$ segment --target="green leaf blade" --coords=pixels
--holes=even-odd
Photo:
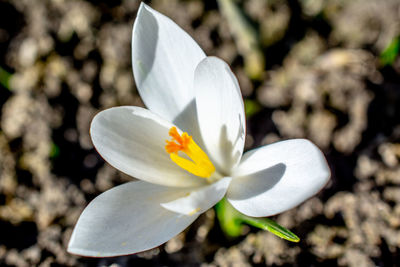
[[[270,219],[266,218],[257,218],[247,217],[247,216],[242,218],[243,222],[255,227],[266,230],[274,234],[279,237],[292,242],[299,242],[300,238],[289,230]]]
[[[395,61],[400,51],[400,37],[394,38],[391,42],[384,50],[381,54],[380,57],[380,61],[383,66],[388,65],[392,65]]]
[[[5,70],[4,68],[0,67],[0,85],[1,85],[6,88],[6,89],[11,90],[10,83],[10,79],[11,81],[12,74]]]

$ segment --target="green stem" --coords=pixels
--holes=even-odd
[[[217,215],[221,228],[227,236],[232,237],[236,237],[240,236],[242,232],[242,228],[244,223],[257,228],[269,231],[279,237],[292,242],[298,242],[301,240],[296,235],[284,227],[280,225],[272,220],[267,218],[260,218],[250,217],[238,212],[224,197],[215,207]]]

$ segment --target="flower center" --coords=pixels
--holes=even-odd
[[[194,142],[192,136],[189,136],[185,131],[181,136],[178,132],[176,127],[171,127],[168,134],[172,137],[171,141],[166,140],[166,144],[165,148],[167,153],[169,153],[172,161],[185,170],[197,176],[204,178],[209,178],[215,172],[215,168],[205,152]],[[183,152],[192,160],[189,160],[178,155],[179,150]]]

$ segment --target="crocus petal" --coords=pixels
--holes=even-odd
[[[182,198],[179,198],[170,202],[160,204],[163,206],[163,207],[171,211],[183,214],[189,215],[200,214],[212,207],[223,198],[227,190],[232,178],[226,177],[218,181],[207,186],[199,188],[190,192]]]
[[[191,125],[194,120],[189,118],[191,114],[195,114],[193,82],[194,72],[197,65],[205,56],[204,52],[192,38],[169,18],[163,15],[146,5],[141,3],[133,29],[132,42],[132,66],[137,87],[142,98],[147,107],[155,113],[170,121],[174,121],[178,116],[182,116],[186,123],[182,123],[180,120],[174,122],[180,127],[192,135],[192,131],[183,125]],[[188,112],[189,115],[182,115],[181,112]]]
[[[103,193],[93,200],[86,208],[81,215],[74,230],[69,243],[68,250],[70,253],[87,256],[102,257],[115,256],[135,253],[153,248],[162,244],[181,232],[197,218],[197,215],[190,216],[172,212],[160,206],[161,202],[170,201],[185,194],[181,189],[155,185],[145,182],[139,181],[123,184]]]
[[[127,174],[136,178],[157,184],[169,186],[186,187],[202,185],[206,184],[206,180],[197,177],[184,170],[173,163],[165,149],[166,140],[170,140],[169,130],[173,125],[154,114],[148,110],[138,107],[129,107],[125,106],[108,109],[97,114],[93,120],[91,126],[91,135],[94,146],[105,160],[114,167]]]
[[[229,174],[231,168],[239,162],[243,151],[245,132],[245,120],[243,100],[237,80],[227,64],[222,60],[215,57],[207,57],[199,63],[195,71],[194,83],[196,95],[196,101],[200,131],[207,151],[218,169],[225,174]]]
[[[293,139],[272,144],[245,153],[240,164],[233,173],[234,177],[228,190],[227,198],[234,207],[241,212],[249,216],[260,217],[274,215],[290,209],[298,205],[318,192],[327,182],[330,176],[330,171],[323,154],[314,144],[307,140],[301,139]]]

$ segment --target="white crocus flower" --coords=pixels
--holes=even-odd
[[[283,141],[247,152],[242,156],[245,137],[245,120],[244,107],[238,82],[227,64],[215,57],[208,57],[191,37],[168,18],[142,3],[133,28],[132,47],[132,61],[134,75],[139,92],[148,109],[127,106],[112,108],[101,112],[92,120],[91,135],[94,146],[107,162],[122,172],[142,180],[127,183],[116,187],[95,198],[82,213],[72,235],[68,249],[71,253],[88,256],[114,256],[135,253],[156,247],[180,233],[203,212],[212,207],[225,196],[235,209],[246,215],[257,217],[270,216],[291,209],[318,192],[326,183],[331,173],[321,151],[309,141],[302,139]]]

